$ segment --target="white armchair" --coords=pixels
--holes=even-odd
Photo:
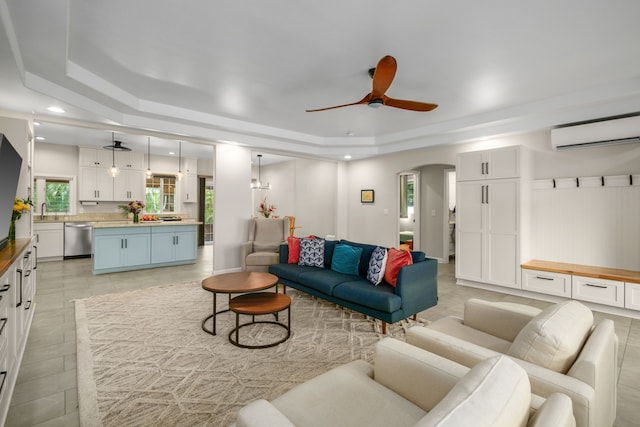
[[[241,266],[243,271],[253,271],[268,272],[268,266],[279,262],[279,248],[280,244],[286,243],[289,235],[290,228],[289,217],[275,219],[259,218],[254,218],[250,220],[248,241],[241,243]]]
[[[554,394],[545,400],[531,394],[527,376],[522,368],[505,356],[488,359],[471,370],[456,363],[392,338],[385,338],[378,343],[373,366],[361,360],[355,361],[331,370],[296,387],[270,402],[263,400],[254,401],[240,410],[237,417],[237,427],[312,426],[362,426],[373,427],[432,426],[447,427],[472,425],[476,427],[524,426],[533,427],[575,427],[570,398],[560,394]]]
[[[547,397],[556,392],[564,393],[571,398],[577,425],[583,427],[604,427],[613,425],[616,414],[616,389],[618,341],[612,320],[606,319],[594,325],[592,312],[578,301],[567,301],[552,305],[543,310],[520,304],[471,299],[465,303],[464,318],[451,316],[440,319],[426,326],[410,327],[407,333],[407,342],[468,367],[473,367],[484,360],[502,354],[510,355],[527,373],[531,382],[532,392],[542,397]]]

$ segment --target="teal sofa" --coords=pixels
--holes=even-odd
[[[277,276],[282,284],[382,321],[382,333],[386,335],[386,324],[400,321],[436,305],[438,300],[437,283],[437,261],[426,257],[423,252],[411,252],[413,264],[400,268],[395,288],[384,281],[375,287],[366,278],[370,257],[376,246],[343,240],[331,241],[326,240],[324,248],[324,268],[288,263],[288,245],[284,244],[280,246],[279,263],[270,265],[269,272]],[[358,275],[342,274],[331,269],[332,259],[335,245],[340,243],[362,248],[358,271]]]

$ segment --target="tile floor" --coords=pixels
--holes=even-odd
[[[36,305],[32,328],[5,426],[50,426],[71,427],[79,425],[77,405],[75,323],[73,299],[85,298],[94,295],[117,292],[165,284],[199,280],[211,274],[212,266],[212,247],[200,247],[197,265],[191,265],[95,276],[91,274],[90,260],[86,259],[41,263],[38,267]],[[615,427],[627,427],[640,425],[640,328],[640,320],[596,313],[596,318],[608,317],[614,319],[620,343],[620,370],[618,392],[618,415]],[[462,315],[463,301],[471,297],[522,302],[541,307],[547,306],[546,302],[528,299],[455,285],[453,264],[439,264],[439,305],[420,314],[421,318],[434,319],[450,314]]]

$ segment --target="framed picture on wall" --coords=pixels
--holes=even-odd
[[[372,189],[368,189],[364,190],[361,190],[361,203],[374,203],[374,190]]]

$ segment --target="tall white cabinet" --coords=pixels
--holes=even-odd
[[[529,157],[523,147],[513,146],[491,150],[463,153],[459,154],[457,161],[456,222],[456,277],[461,282],[477,282],[513,288],[521,288],[521,271],[520,267],[523,257],[528,256],[522,245],[523,235],[528,229],[527,210],[523,208],[528,198]]]

